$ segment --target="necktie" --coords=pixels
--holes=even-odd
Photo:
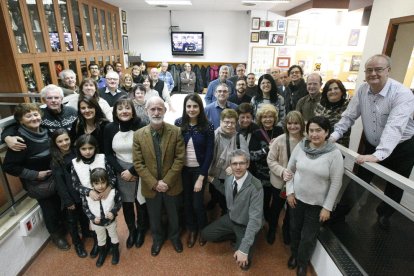
[[[233,191],[233,202],[238,191],[238,185],[236,181],[234,181],[233,186],[234,184]]]

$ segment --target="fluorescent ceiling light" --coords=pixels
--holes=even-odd
[[[165,0],[146,0],[145,2],[150,5],[192,5],[192,4],[191,0],[169,0],[171,1]]]
[[[292,1],[290,0],[242,0],[242,3],[269,3],[276,4],[285,3],[289,3]]]

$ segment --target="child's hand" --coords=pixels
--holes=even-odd
[[[115,217],[114,216],[112,212],[108,212],[108,214],[106,216],[107,219],[111,220]]]
[[[101,220],[100,218],[96,217],[94,220],[95,225],[96,224],[99,224]]]

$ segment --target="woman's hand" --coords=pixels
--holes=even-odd
[[[96,217],[94,220],[95,225],[96,224],[99,224],[100,222],[100,218]]]
[[[120,173],[121,177],[124,181],[129,181],[127,182],[133,181],[134,176],[128,171],[130,170],[124,170],[121,174]]]
[[[51,174],[51,170],[47,170],[45,171],[39,171],[38,174],[37,178],[38,180],[42,180],[44,179]]]
[[[69,210],[75,210],[75,206],[76,208],[75,204],[73,204],[69,206],[66,208]]]
[[[289,195],[288,194],[287,199],[288,203],[291,208],[295,208],[296,206],[296,201],[294,193]]]
[[[200,192],[202,190],[203,184],[203,180],[197,179],[197,180],[194,186],[194,192]]]
[[[115,217],[114,216],[112,212],[108,212],[106,216],[107,219],[111,220]]]
[[[227,167],[225,171],[227,175],[232,175],[233,173],[231,167],[229,167],[231,166]]]
[[[332,213],[328,210],[324,208],[323,207],[320,213],[320,222],[324,222],[328,220],[330,217],[330,213]]]
[[[100,200],[100,196],[96,191],[92,190],[89,192],[89,196],[92,200],[96,201]]]
[[[290,170],[286,169],[284,169],[282,175],[284,181],[289,181],[293,178],[293,174]]]

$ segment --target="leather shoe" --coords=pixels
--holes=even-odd
[[[84,247],[82,243],[80,243],[75,245],[75,250],[77,254],[80,258],[84,258],[87,257],[87,252],[86,252]]]
[[[161,243],[153,243],[152,247],[151,248],[151,255],[153,256],[157,256],[159,253],[161,249],[162,245]]]
[[[267,243],[271,245],[274,244],[275,240],[275,233],[276,235],[275,231],[271,230],[269,230],[267,234],[266,239]]]
[[[173,243],[173,246],[176,252],[179,253],[183,252],[183,246],[181,240],[179,240],[171,242]]]
[[[189,232],[188,236],[187,245],[188,248],[192,248],[194,245],[196,241],[197,233],[195,232]]]
[[[52,237],[52,241],[60,250],[64,250],[65,251],[70,249],[70,246],[64,237],[62,237],[56,234],[53,234]]]
[[[200,246],[204,246],[205,245],[207,241],[203,238],[201,234],[200,233],[199,240],[199,244]]]
[[[135,243],[135,247],[139,248],[143,245],[145,238],[145,231],[138,231],[136,237]]]
[[[291,269],[295,269],[297,266],[297,260],[293,255],[291,256],[290,257],[288,261],[288,268]]]
[[[307,266],[298,266],[297,271],[297,276],[306,276],[307,272]]]
[[[388,218],[384,216],[378,216],[377,221],[380,228],[384,230],[389,230],[390,226],[390,222]]]

